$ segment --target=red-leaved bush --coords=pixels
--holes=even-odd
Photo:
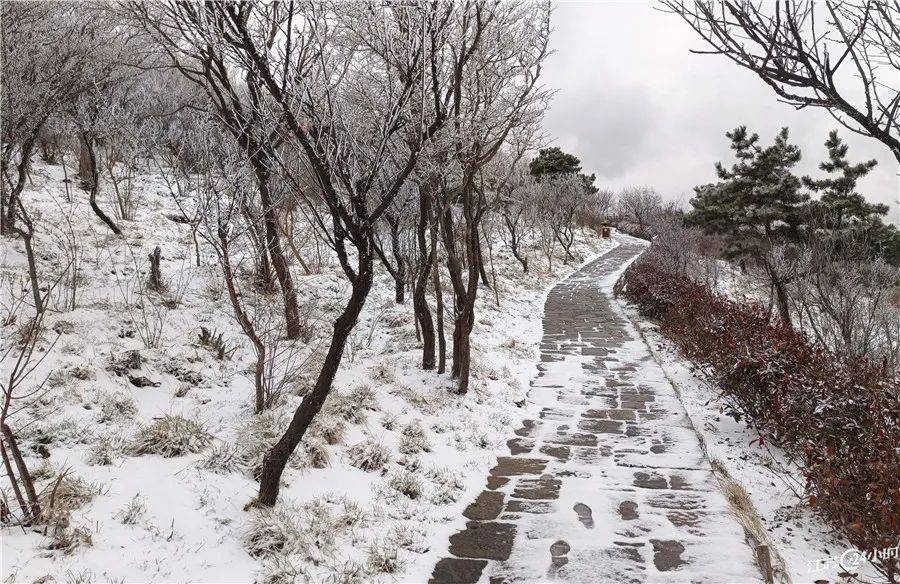
[[[760,432],[760,440],[768,440],[778,445],[804,469],[808,502],[859,550],[876,552],[897,545],[900,520],[900,383],[866,360],[848,360],[813,345],[803,335],[790,328],[772,323],[761,306],[733,302],[684,276],[664,271],[652,259],[640,258],[625,272],[616,290],[637,306],[641,314],[658,322],[663,335],[675,343],[683,355],[699,367],[718,386],[733,409]],[[897,558],[879,558],[873,553],[872,563],[891,582],[897,582],[899,563]]]

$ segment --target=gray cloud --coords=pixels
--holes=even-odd
[[[599,184],[616,189],[631,184],[651,184],[668,198],[688,200],[693,186],[715,180],[713,162],[732,160],[725,132],[743,123],[759,134],[764,142],[770,142],[780,127],[790,126],[793,141],[801,147],[804,157],[797,173],[818,174],[817,164],[826,155],[823,144],[830,130],[837,128],[849,145],[852,160],[877,159],[880,165],[860,183],[860,190],[872,200],[892,204],[891,219],[900,223],[900,166],[885,145],[842,129],[825,110],[798,110],[777,100],[775,94],[753,74],[734,65],[722,56],[691,54],[690,49],[703,48],[702,41],[677,17],[657,11],[649,3],[561,2],[554,5],[552,46],[555,52],[549,59],[544,81],[557,91],[544,125],[553,142],[581,157],[586,172],[597,172]]]

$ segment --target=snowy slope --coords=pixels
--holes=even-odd
[[[36,219],[39,266],[44,280],[51,280],[75,257],[81,264],[76,310],[64,311],[59,304],[48,316],[40,347],[51,352],[32,376],[35,383],[47,376],[48,393],[12,419],[40,488],[49,493],[63,468],[71,491],[71,516],[53,531],[3,527],[3,581],[234,581],[308,579],[339,582],[403,579],[404,573],[427,574],[436,557],[435,542],[445,542],[465,504],[473,497],[510,428],[523,417],[517,406],[532,376],[546,289],[574,268],[555,261],[553,274],[536,265],[538,273],[522,277],[516,260],[501,246],[496,255],[500,307],[491,290],[481,288],[473,342],[473,384],[468,396],[454,395],[450,376],[421,371],[410,304],[393,305],[393,283],[380,272],[315,434],[290,464],[277,511],[244,510],[258,488],[246,450],[277,437],[316,372],[317,353],[328,342],[330,323],[349,291],[335,264],[312,276],[294,272],[302,304],[309,314],[311,339],[297,347],[290,366],[295,373],[280,405],[255,421],[252,412],[252,354],[233,318],[213,256],[203,247],[203,265],[195,268],[189,228],[166,217],[177,212],[159,175],[138,177],[142,202],[135,222],[122,222],[124,238],[113,237],[87,207],[86,194],[72,185],[68,204],[60,166],[36,165],[23,198]],[[138,453],[137,441],[174,416],[199,423],[198,452],[169,457]],[[7,240],[3,247],[1,319],[21,295],[25,265],[21,241]],[[158,244],[162,250],[162,272],[170,287],[166,297],[141,307],[140,285],[147,272],[147,255]],[[222,332],[234,356],[221,361],[197,341],[200,325]],[[350,463],[366,443],[388,454],[383,469],[366,472]],[[577,247],[584,259],[614,244],[582,234]],[[112,370],[130,351],[139,351],[141,365],[118,375]],[[147,350],[142,338],[161,317],[161,346]],[[4,347],[11,343],[22,322],[3,326]],[[128,378],[145,378],[151,385],[137,388]],[[248,294],[247,303],[268,302]]]

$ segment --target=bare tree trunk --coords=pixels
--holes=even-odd
[[[785,285],[781,280],[777,278],[773,280],[773,285],[775,290],[776,302],[778,308],[781,321],[788,327],[792,327],[792,323],[789,304],[788,297]]]
[[[301,334],[301,328],[296,293],[289,267],[281,246],[277,218],[277,211],[274,206],[269,188],[270,172],[265,160],[261,160],[258,156],[250,156],[257,178],[263,212],[265,231],[266,247],[282,291],[286,328],[286,335],[288,339],[298,339]]]
[[[350,298],[342,313],[335,322],[331,342],[322,368],[312,391],[305,396],[295,412],[289,426],[281,438],[264,457],[258,499],[259,504],[272,507],[277,499],[282,474],[289,458],[299,444],[310,424],[323,405],[330,392],[349,336],[358,319],[372,285],[373,275],[373,258],[369,249],[359,249],[358,272],[352,283],[352,290]]]
[[[505,224],[510,235],[510,245],[511,251],[516,260],[522,265],[524,273],[528,274],[528,260],[520,250],[520,242],[517,221],[514,221],[504,213],[503,218]]]
[[[480,237],[477,226],[474,227],[475,233],[474,239],[472,240],[475,247],[475,257],[478,270],[482,283],[485,287],[490,288],[490,282],[485,268]]]
[[[374,251],[386,269],[393,278],[395,286],[395,303],[402,304],[405,300],[406,272],[406,262],[400,250],[399,231],[399,220],[388,213],[385,213],[384,218],[390,229],[391,254],[394,259],[394,264],[393,266],[384,251],[383,247],[377,239],[373,241]]]
[[[243,309],[234,284],[234,276],[230,260],[227,237],[224,232],[220,231],[219,238],[221,246],[220,255],[220,261],[229,298],[236,318],[244,333],[254,346],[257,356],[254,373],[255,403],[255,413],[262,413],[267,406],[265,393],[264,378],[266,354],[265,345],[257,334],[252,322]]]
[[[82,186],[86,186],[89,192],[89,202],[92,209],[97,216],[117,235],[121,235],[121,231],[112,219],[101,210],[97,202],[97,196],[99,188],[99,173],[95,151],[92,136],[87,132],[80,132],[80,139],[82,146],[82,156],[86,156],[88,176],[81,176]]]
[[[0,426],[0,428],[18,472],[21,481],[28,499],[31,511],[31,518],[35,520],[39,518],[41,513],[39,501],[32,478],[19,449],[14,435],[10,427],[4,421]]]
[[[90,147],[85,143],[85,138],[83,133],[79,133],[78,140],[79,140],[78,163],[78,167],[77,176],[79,180],[79,185],[85,190],[90,191],[92,183],[94,179],[92,171],[90,156],[88,152]]]
[[[165,287],[162,279],[160,266],[161,258],[161,248],[157,245],[152,253],[148,255],[148,257],[150,264],[150,273],[148,285],[150,289],[156,292],[162,292]]]
[[[431,244],[435,254],[432,265],[433,290],[434,288],[436,306],[435,307],[437,329],[436,334],[438,342],[438,363],[437,372],[441,374],[446,371],[446,340],[444,330],[444,309],[442,285],[440,277],[440,273],[439,264],[437,260],[437,227],[432,225],[431,232]]]
[[[426,370],[435,369],[435,335],[433,319],[427,301],[426,294],[428,282],[436,254],[436,242],[433,228],[430,243],[426,238],[426,232],[431,219],[431,199],[427,184],[420,190],[419,209],[419,217],[416,230],[419,260],[414,285],[412,291],[415,320],[418,324],[417,331],[421,331],[422,345],[422,368]]]
[[[4,440],[0,438],[0,454],[2,457],[5,470],[9,479],[15,496],[23,515],[23,519],[30,516],[29,504],[24,497],[19,486],[6,449],[4,445]]]
[[[17,228],[16,230],[22,238],[24,243],[29,276],[36,313],[41,313],[45,308],[41,297],[35,257],[32,243],[33,239],[33,228],[28,221],[28,231],[22,230]]]
[[[453,292],[454,304],[454,325],[452,334],[453,346],[451,368],[451,375],[454,379],[459,377],[461,361],[460,351],[462,343],[460,339],[462,328],[460,321],[465,302],[465,288],[462,275],[462,265],[456,247],[452,213],[452,209],[449,207],[442,212],[441,223],[441,232],[447,257],[447,266]]]
[[[21,148],[21,156],[16,168],[16,181],[10,191],[6,193],[6,181],[2,179],[2,186],[3,196],[0,200],[2,207],[0,211],[0,234],[8,234],[12,232],[15,226],[17,209],[19,205],[19,201],[27,179],[31,156],[35,141],[34,137],[24,141]],[[7,169],[3,168],[4,179]]]
[[[479,279],[483,267],[480,256],[480,249],[477,214],[473,207],[472,192],[464,188],[461,196],[463,204],[463,212],[465,223],[464,241],[466,257],[466,278],[464,282],[462,264],[455,246],[452,211],[449,207],[442,215],[442,232],[448,257],[448,265],[454,297],[453,361],[450,374],[459,380],[458,392],[464,394],[468,391],[471,360],[470,336],[474,323],[475,304]]]

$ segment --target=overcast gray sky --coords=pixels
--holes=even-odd
[[[714,161],[733,161],[724,132],[744,123],[768,145],[782,125],[790,126],[793,141],[801,147],[804,159],[798,166],[798,174],[818,174],[817,164],[827,155],[823,144],[829,131],[839,126],[824,110],[798,110],[778,102],[774,93],[757,77],[720,56],[691,54],[688,50],[704,48],[703,41],[679,17],[654,10],[649,2],[558,2],[553,15],[552,55],[545,70],[545,82],[557,91],[544,125],[553,143],[580,157],[585,171],[597,173],[597,185],[616,189],[639,183],[654,186],[665,198],[689,200],[694,185],[715,181]],[[843,130],[839,133],[850,145],[849,158],[853,161],[875,158],[880,164],[859,185],[858,190],[872,200],[891,204],[890,220],[900,223],[900,166],[884,144]]]

